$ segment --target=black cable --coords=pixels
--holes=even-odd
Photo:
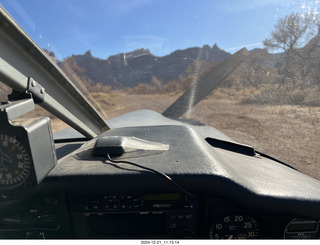
[[[132,165],[149,171],[160,175],[167,179],[168,180],[180,190],[186,194],[192,197],[196,196],[195,195],[190,193],[180,186],[174,181],[171,178],[171,177],[154,169],[149,168],[144,166],[139,165],[139,164],[128,161],[118,160],[114,160],[111,158],[109,153],[107,153],[107,157],[110,162],[115,163],[123,163]]]

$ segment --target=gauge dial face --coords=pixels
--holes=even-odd
[[[0,187],[9,187],[21,184],[26,180],[30,172],[31,165],[31,161],[30,156],[27,151],[23,146],[20,141],[15,138],[5,134],[0,134]]]
[[[226,216],[221,219],[216,221],[212,226],[209,233],[209,237],[212,239],[257,239],[259,234],[257,222],[252,218],[248,216],[240,215],[229,215],[231,216]]]

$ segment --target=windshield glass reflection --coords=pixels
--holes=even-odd
[[[33,5],[23,1],[0,1],[7,10],[27,32],[36,41],[70,78],[106,120],[135,110],[148,109],[162,113],[192,86],[221,62],[245,46],[249,51],[249,57],[227,77],[223,82],[180,118],[199,120],[216,128],[235,140],[252,146],[256,149],[277,158],[314,177],[320,179],[319,167],[320,131],[319,45],[318,1],[289,2],[265,1],[259,4],[249,1],[225,3],[214,3],[210,1],[175,3],[168,1],[155,1],[154,6],[148,1],[123,1],[119,2],[99,1],[90,5],[84,1],[50,1],[50,5],[41,1],[33,1]],[[68,126],[51,116],[53,131],[60,131]],[[5,98],[11,91],[1,84],[1,98]],[[38,109],[36,114],[48,115],[43,110]],[[238,38],[240,42],[234,42]]]

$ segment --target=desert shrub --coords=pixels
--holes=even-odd
[[[139,83],[139,84],[134,87],[133,87],[129,89],[127,89],[128,93],[133,94],[149,94],[153,92],[154,90],[151,84],[143,83]]]
[[[155,94],[174,93],[180,93],[182,90],[182,86],[180,82],[176,80],[173,80],[165,84],[160,80],[155,77],[154,76],[151,82],[152,83],[140,83],[134,87],[127,89],[126,88],[127,93],[134,94]]]
[[[285,104],[292,105],[320,106],[320,92],[319,88],[315,86],[308,88],[304,88],[298,87],[292,83],[290,84],[281,85],[279,84],[267,84],[262,86],[258,89],[251,88],[247,88],[242,94],[241,92],[240,101],[243,104],[272,104],[281,105]]]
[[[89,92],[94,93],[110,93],[111,91],[111,90],[110,86],[106,86],[100,83],[98,83],[92,86],[89,86]]]

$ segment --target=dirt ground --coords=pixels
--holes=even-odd
[[[320,180],[320,111],[320,107],[310,107],[290,105],[245,105],[229,98],[216,98],[210,95],[182,117],[188,117],[202,121],[216,128],[235,140],[241,143],[252,145],[258,151],[265,153],[280,160],[313,177]],[[174,102],[179,95],[172,95],[164,97],[164,95],[154,94],[143,95],[114,93],[113,96],[117,96],[117,104],[113,106],[109,106],[105,111],[109,118],[140,109],[149,109],[157,111],[161,113],[172,103]],[[54,131],[58,131],[68,126],[54,119],[52,123]]]

